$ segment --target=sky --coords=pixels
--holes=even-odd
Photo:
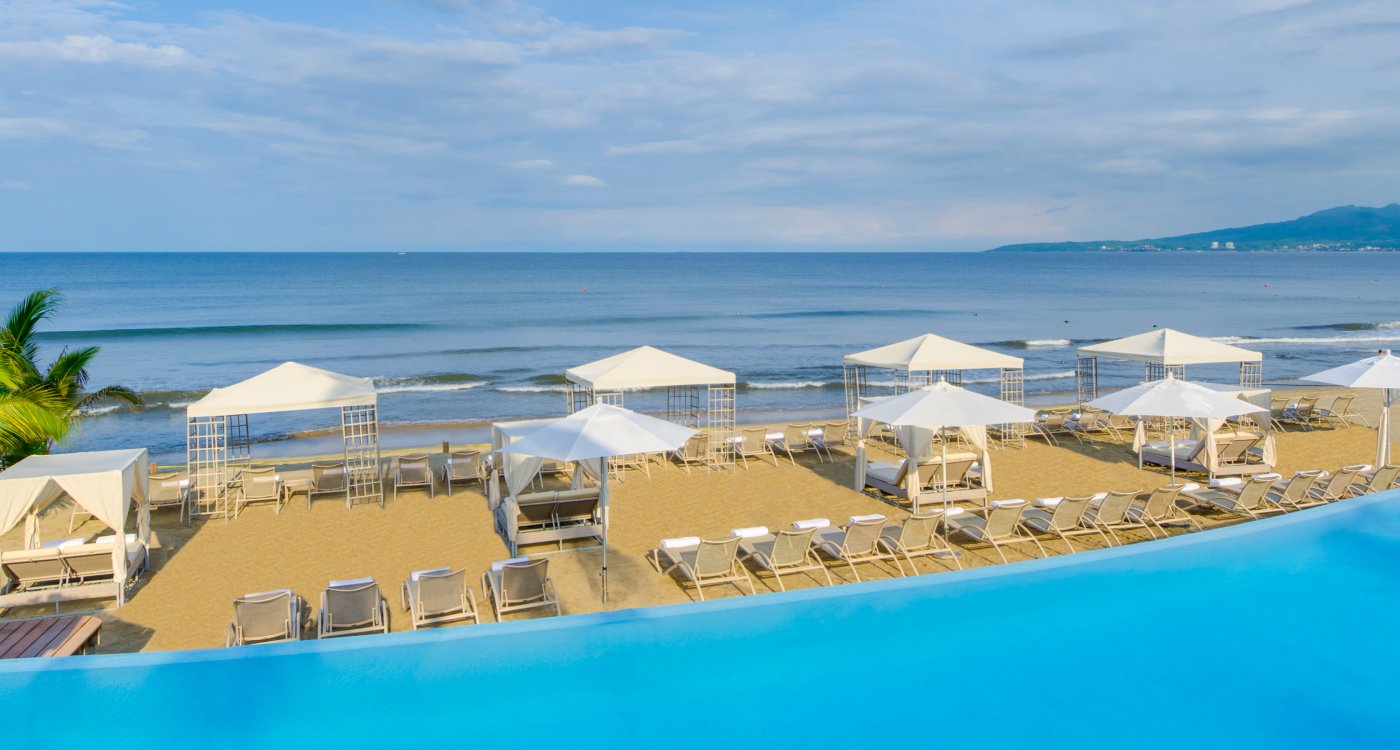
[[[1380,205],[1400,199],[1400,6],[1392,0],[1223,0],[984,2],[674,2],[598,0],[530,4],[511,0],[354,0],[278,2],[0,0],[0,251],[782,250],[976,250],[1019,241],[1135,239],[1287,219],[1340,204]]]

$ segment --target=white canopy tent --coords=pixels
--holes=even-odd
[[[528,490],[544,462],[544,457],[538,456],[503,452],[505,448],[525,437],[556,422],[562,418],[546,418],[492,424],[492,457],[493,469],[488,489],[490,509],[494,511],[501,500],[500,481],[504,479],[507,495],[517,496]]]
[[[1400,357],[1393,356],[1390,350],[1384,350],[1376,356],[1313,374],[1302,379],[1348,387],[1382,389],[1382,405],[1378,423],[1377,452],[1376,467],[1382,467],[1391,463],[1391,411],[1394,399],[1394,391],[1400,388]]]
[[[879,399],[861,408],[856,414],[860,439],[857,443],[855,489],[859,492],[865,488],[867,464],[865,439],[874,423],[884,423],[896,428],[910,469],[933,459],[933,436],[946,428],[955,428],[980,453],[981,491],[988,494],[993,490],[991,464],[985,427],[992,424],[1028,422],[1034,419],[1034,410],[967,390],[943,381],[898,395]],[[920,491],[917,471],[905,470],[906,492],[917,513],[920,509]],[[945,505],[950,499],[946,483],[947,439],[941,441],[944,467],[943,497]]]
[[[344,455],[351,502],[376,500],[383,506],[378,439],[377,393],[370,378],[357,378],[288,361],[268,371],[225,388],[216,388],[187,408],[187,461],[195,509],[205,515],[228,512],[229,465],[246,464],[251,457],[248,415],[266,413],[335,408],[341,409]]]
[[[540,457],[579,463],[589,475],[596,477],[600,484],[599,507],[602,519],[602,597],[607,600],[607,537],[609,520],[608,461],[612,456],[675,450],[696,434],[696,430],[608,404],[594,404],[560,420],[538,420],[522,434],[518,432],[500,452],[510,457],[536,460]],[[580,472],[575,473],[575,482],[580,481]]]
[[[1239,386],[1255,390],[1262,386],[1262,353],[1249,350],[1166,328],[1162,328],[1136,335],[1083,347],[1078,350],[1076,375],[1079,403],[1086,403],[1098,397],[1098,360],[1104,358],[1146,363],[1144,382],[1158,381],[1170,373],[1180,380],[1185,380],[1187,365],[1226,363],[1239,363]]]
[[[29,456],[0,473],[0,534],[5,534],[24,519],[26,523],[23,550],[39,548],[38,512],[65,494],[116,533],[111,543],[114,577],[110,584],[63,587],[43,592],[37,598],[23,594],[0,595],[0,607],[83,599],[114,597],[119,607],[125,603],[125,583],[128,577],[129,551],[125,528],[133,500],[138,504],[136,543],[146,550],[150,539],[148,454],[145,448],[63,454]]]
[[[1024,361],[1019,358],[928,333],[917,337],[846,356],[843,360],[843,376],[848,420],[874,396],[905,393],[940,381],[961,385],[963,370],[997,370],[1000,375],[1000,400],[1018,405],[1024,402]],[[893,377],[892,390],[883,391],[869,381],[870,369],[890,370]],[[1008,425],[1004,430],[1020,435]]]
[[[625,392],[665,388],[667,401],[666,420],[694,429],[704,429],[708,437],[710,464],[731,467],[735,461],[734,444],[736,413],[736,377],[734,373],[688,359],[651,346],[643,346],[566,370],[566,408],[570,415],[594,404],[625,405]]]
[[[1165,450],[1169,459],[1172,482],[1175,483],[1177,463],[1174,417],[1193,420],[1193,440],[1204,445],[1201,454],[1205,456],[1204,466],[1208,475],[1213,477],[1218,470],[1215,440],[1216,433],[1228,418],[1251,414],[1266,413],[1270,410],[1266,399],[1263,405],[1253,403],[1228,390],[1223,391],[1218,387],[1182,381],[1169,372],[1165,378],[1118,391],[1092,401],[1087,405],[1114,413],[1136,417],[1160,417],[1168,419],[1169,431]],[[1273,437],[1266,418],[1258,420],[1265,431],[1262,461],[1271,468],[1276,462]],[[1140,469],[1145,442],[1144,421],[1138,420],[1133,446],[1138,455]]]

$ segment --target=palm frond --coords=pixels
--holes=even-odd
[[[76,404],[76,408],[82,409],[100,401],[111,400],[123,401],[138,408],[145,406],[144,401],[138,393],[124,386],[108,386],[83,396]]]
[[[50,365],[43,379],[45,383],[66,396],[75,395],[85,387],[89,379],[87,368],[101,349],[95,346],[70,350],[66,349],[61,352]]]
[[[4,349],[18,351],[31,360],[37,356],[38,350],[34,337],[35,331],[39,323],[51,317],[62,304],[62,294],[54,288],[34,291],[12,308],[0,332],[0,349]]]

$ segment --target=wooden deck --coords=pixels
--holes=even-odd
[[[88,652],[98,643],[101,625],[101,619],[90,615],[72,615],[0,622],[0,659],[64,656]]]

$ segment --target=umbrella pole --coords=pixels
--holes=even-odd
[[[946,457],[947,453],[946,435],[940,434],[941,440],[941,447],[942,465],[941,469],[942,483],[942,497],[944,509],[944,517],[946,519],[949,507],[948,498],[947,475]]]
[[[607,550],[609,519],[609,498],[608,479],[610,457],[604,456],[601,460],[601,473],[600,510],[602,518],[602,565],[601,570],[602,592],[602,601],[606,603],[608,599],[607,574]]]
[[[1176,484],[1175,469],[1175,423],[1174,418],[1170,418],[1168,449],[1168,454],[1170,458],[1170,464],[1171,468],[1170,472],[1171,482],[1172,486]]]
[[[1378,425],[1378,432],[1377,469],[1390,464],[1390,422],[1393,399],[1393,389],[1383,389],[1382,409]]]

